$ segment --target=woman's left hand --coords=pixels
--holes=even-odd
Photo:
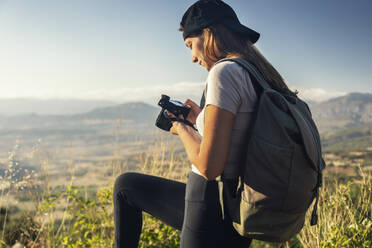
[[[179,129],[184,127],[185,125],[184,123],[177,121],[172,121],[172,127],[170,129],[170,133],[175,134],[173,135],[178,135],[179,133]],[[176,116],[171,113],[168,113],[169,116],[174,118]],[[181,115],[177,117],[180,119],[184,119],[182,115]]]
[[[173,135],[178,135],[178,131],[181,126],[181,125],[185,125],[182,123],[177,121],[173,121],[172,123],[172,127],[170,129],[170,133],[175,134]]]

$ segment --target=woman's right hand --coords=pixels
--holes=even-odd
[[[201,112],[201,108],[193,101],[189,99],[188,98],[185,102],[185,105],[191,108],[191,109],[186,119],[194,125],[196,124],[196,119],[200,112]]]

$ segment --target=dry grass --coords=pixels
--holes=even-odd
[[[372,185],[371,174],[365,172],[360,168],[359,172],[362,180],[355,181],[351,181],[346,184],[340,184],[336,181],[332,180],[324,185],[321,191],[321,195],[318,213],[319,217],[318,225],[312,226],[307,223],[298,237],[303,246],[308,248],[317,247],[372,247],[372,229],[371,211],[372,204],[371,200],[372,194]],[[306,218],[310,219],[310,215]]]
[[[65,158],[65,169],[64,174],[57,175],[61,171],[55,171],[55,161],[52,155],[41,146],[36,146],[33,151],[32,158],[39,163],[40,171],[39,175],[31,172],[24,173],[21,177],[16,176],[21,167],[17,153],[18,143],[9,154],[8,161],[8,167],[1,181],[0,207],[6,211],[2,216],[0,239],[0,247],[9,247],[14,244],[16,239],[10,240],[9,227],[9,218],[10,203],[16,201],[15,195],[21,193],[28,195],[29,199],[27,211],[23,210],[23,225],[17,227],[23,236],[17,239],[29,247],[113,247],[113,225],[111,192],[113,183],[117,175],[129,170],[135,170],[150,174],[185,182],[186,176],[190,170],[190,165],[184,154],[179,152],[181,148],[180,143],[174,139],[168,139],[160,135],[145,151],[132,155],[131,160],[123,160],[123,154],[119,145],[114,145],[112,155],[106,162],[92,166],[87,174],[80,177],[75,176],[77,171],[89,167],[88,163],[76,161],[73,157]],[[346,184],[340,184],[336,181],[328,181],[322,188],[319,212],[319,225],[310,227],[308,221],[302,232],[293,240],[284,244],[273,244],[261,242],[254,242],[252,248],[275,247],[303,247],[307,248],[350,247],[371,247],[371,175],[360,169],[360,180]],[[159,247],[167,247],[171,248],[179,246],[179,233],[145,214],[144,231],[140,244],[140,248]],[[99,190],[94,189],[93,201],[88,187],[99,184]],[[79,188],[70,187],[77,184],[83,186]],[[60,191],[56,190],[56,186],[63,186]],[[94,180],[100,174],[102,178]],[[138,165],[132,166],[133,161]],[[102,177],[103,172],[108,175]]]

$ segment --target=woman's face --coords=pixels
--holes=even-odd
[[[189,37],[185,39],[185,43],[187,47],[191,50],[192,54],[192,61],[193,63],[197,63],[202,66],[208,71],[210,70],[213,65],[210,61],[206,59],[204,51],[204,40],[202,36],[198,36],[196,37]]]

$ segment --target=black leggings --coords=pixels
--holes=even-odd
[[[135,173],[126,173],[119,176],[116,181],[114,189],[115,243],[117,248],[137,248],[142,227],[142,210],[159,219],[165,223],[181,231],[181,248],[221,248],[234,247],[249,248],[251,240],[240,236],[234,229],[228,218],[223,219],[219,202],[218,186],[216,181],[208,181],[201,176],[194,173],[190,173],[187,184],[158,177]]]

